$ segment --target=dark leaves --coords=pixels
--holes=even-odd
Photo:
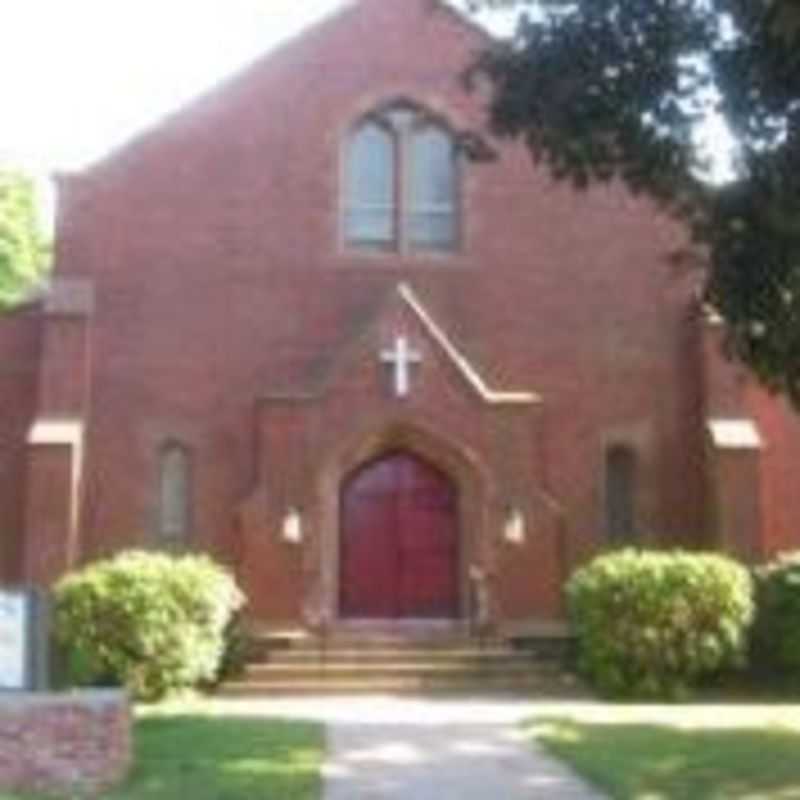
[[[687,224],[694,239],[711,252],[706,296],[729,324],[730,348],[770,386],[786,393],[800,405],[800,2],[796,0],[568,0],[529,1],[480,0],[469,3],[472,8],[500,7],[537,8],[511,41],[484,52],[472,71],[487,78],[492,90],[490,112],[495,134],[524,140],[536,161],[546,166],[555,176],[581,188],[609,180],[623,180],[633,191],[647,193]],[[711,112],[721,116],[736,137],[737,176],[725,187],[699,177],[709,172],[696,145],[698,122]]]

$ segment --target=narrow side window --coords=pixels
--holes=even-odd
[[[631,448],[623,446],[613,446],[606,451],[605,478],[606,525],[609,540],[614,543],[622,543],[634,540],[637,533],[636,502],[637,462],[635,453]]]
[[[191,476],[191,461],[188,449],[180,443],[170,442],[163,447],[160,452],[159,477],[159,509],[158,532],[161,541],[167,543],[182,543],[188,538],[190,530]]]

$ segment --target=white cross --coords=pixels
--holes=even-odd
[[[392,349],[381,351],[381,362],[393,366],[394,378],[394,389],[397,397],[404,398],[410,394],[411,367],[422,363],[422,355],[410,347],[406,337],[398,336]]]

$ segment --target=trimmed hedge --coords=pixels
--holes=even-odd
[[[67,656],[72,682],[81,685],[125,685],[138,700],[157,700],[173,690],[190,687],[214,679],[226,647],[225,631],[244,599],[233,578],[221,567],[205,556],[172,556],[157,553],[131,552],[92,565],[63,579],[55,588],[55,633]]]
[[[800,678],[800,552],[781,554],[773,561],[756,571],[758,613],[752,658],[758,667],[766,667],[785,674],[790,678]]]
[[[625,550],[599,557],[573,575],[567,586],[568,602],[578,638],[581,670],[598,689],[612,696],[677,697],[707,675],[745,664],[749,630],[754,613],[753,586],[749,572],[736,562],[719,555],[678,552],[665,553]]]

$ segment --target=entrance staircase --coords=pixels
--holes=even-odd
[[[222,684],[218,693],[228,697],[252,697],[272,695],[377,693],[384,694],[468,693],[473,694],[521,693],[546,695],[576,693],[578,689],[575,679],[563,668],[567,641],[530,641],[523,647],[498,639],[477,639],[464,634],[411,635],[407,634],[338,632],[326,637],[282,637],[276,634],[252,639],[248,661],[242,674]]]

